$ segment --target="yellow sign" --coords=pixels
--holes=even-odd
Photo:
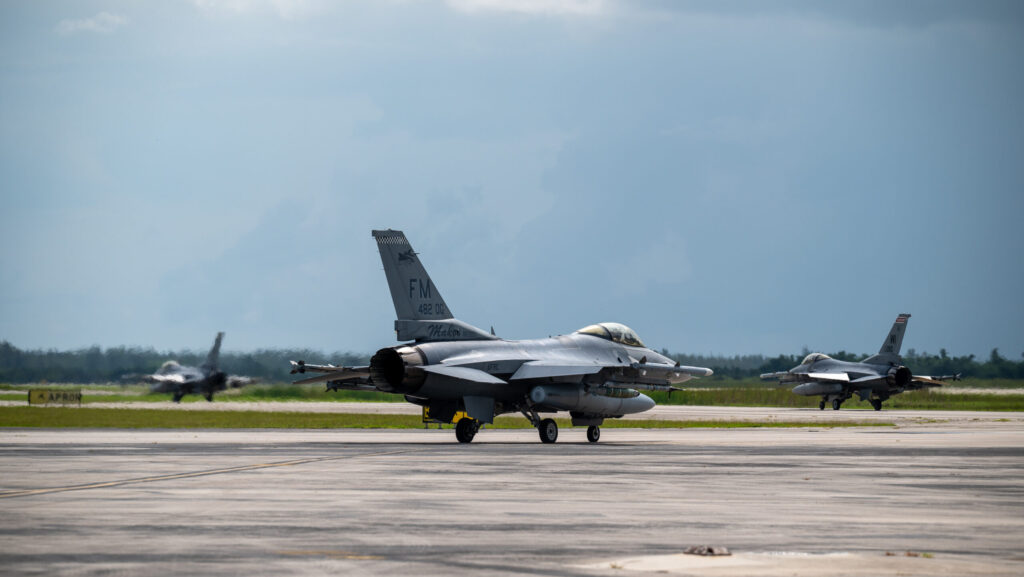
[[[429,412],[429,407],[425,406],[422,409],[422,422],[427,423],[445,423],[450,421],[443,421],[431,418]],[[453,423],[457,423],[460,419],[465,418],[468,416],[465,412],[461,411],[455,413],[450,422]]]
[[[29,405],[68,404],[81,404],[82,395],[80,389],[34,389],[29,391],[28,396],[28,401]]]

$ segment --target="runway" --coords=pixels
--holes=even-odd
[[[600,444],[588,444],[581,429],[563,430],[556,445],[540,445],[533,430],[484,430],[471,445],[455,444],[451,430],[222,431],[0,430],[0,573],[7,575],[254,575],[620,575],[643,571],[709,575],[1020,575],[1024,568],[1024,430],[1019,421],[982,418],[894,427],[769,429],[605,430]],[[689,545],[728,546],[733,557],[702,558],[678,554]]]

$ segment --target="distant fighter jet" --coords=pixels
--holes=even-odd
[[[217,368],[223,332],[219,332],[205,362],[199,367],[182,366],[174,360],[165,362],[155,374],[139,376],[126,374],[125,379],[137,378],[152,385],[150,391],[156,393],[173,393],[173,401],[177,403],[187,394],[202,394],[208,401],[212,401],[214,393],[229,388],[238,388],[253,383],[256,379],[246,376],[228,375]]]
[[[910,314],[899,314],[878,354],[869,357],[860,362],[839,361],[821,353],[813,353],[806,356],[800,365],[788,371],[762,374],[760,379],[769,380],[778,379],[780,384],[801,383],[792,389],[794,393],[806,396],[822,396],[819,408],[823,411],[828,401],[835,411],[855,393],[863,400],[868,400],[876,411],[881,410],[882,403],[893,395],[907,391],[942,385],[944,379],[958,379],[959,375],[937,377],[915,376],[903,363],[899,353]]]
[[[292,373],[320,372],[295,384],[326,382],[328,390],[362,390],[402,394],[408,402],[427,408],[432,419],[451,423],[461,411],[469,416],[456,420],[456,440],[469,444],[483,423],[492,423],[496,415],[520,412],[538,429],[542,443],[555,443],[559,429],[554,419],[540,417],[539,413],[569,411],[573,426],[587,426],[588,441],[597,442],[604,419],[650,410],[656,403],[640,390],[679,391],[674,385],[698,376],[712,375],[711,369],[683,366],[646,347],[632,329],[617,323],[596,323],[565,336],[533,340],[509,341],[455,319],[401,230],[372,231],[377,243],[397,315],[395,326],[397,340],[411,342],[379,350],[365,367],[343,367],[292,361]]]

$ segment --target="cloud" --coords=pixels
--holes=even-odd
[[[458,11],[471,13],[486,12],[499,12],[546,16],[592,16],[604,13],[607,9],[607,4],[605,0],[446,0],[447,5]]]
[[[106,12],[101,12],[89,18],[81,19],[65,19],[60,21],[56,27],[56,32],[61,35],[70,35],[82,32],[86,32],[104,34],[108,34],[113,32],[119,28],[127,25],[129,21],[128,17],[120,14],[113,14]]]
[[[321,0],[191,0],[192,4],[205,11],[235,14],[251,14],[271,11],[284,20],[301,20],[322,12],[328,5]]]

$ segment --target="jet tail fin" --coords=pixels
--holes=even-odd
[[[888,335],[880,348],[879,353],[862,361],[868,363],[880,364],[887,363],[896,364],[901,362],[900,352],[904,335],[908,321],[911,315],[907,313],[901,313],[897,317]]]
[[[441,320],[454,318],[426,271],[403,232],[388,229],[384,231],[373,230],[372,234],[376,240],[396,311],[397,319],[404,320]]]
[[[224,334],[223,332],[218,332],[213,345],[209,352],[207,357],[201,368],[211,371],[217,370],[219,359],[220,348]]]
[[[432,282],[416,253],[402,231],[388,229],[371,231],[376,240],[396,312],[395,329],[399,340],[429,341],[434,340],[468,340],[497,339],[484,331],[455,319],[436,287]]]

